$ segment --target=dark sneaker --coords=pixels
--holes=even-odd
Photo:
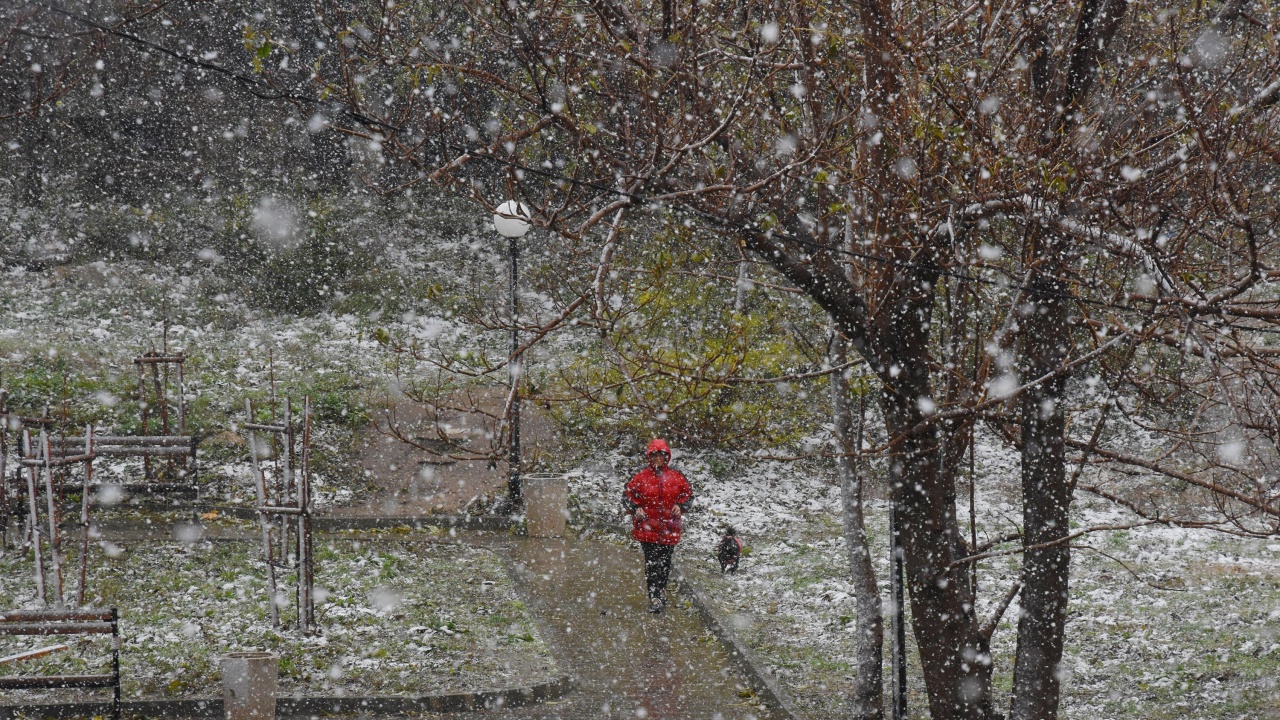
[[[655,597],[650,599],[648,609],[649,613],[657,614],[662,612],[665,607],[665,603],[661,598]]]

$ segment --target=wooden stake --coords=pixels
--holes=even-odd
[[[35,561],[36,596],[41,605],[46,603],[45,581],[43,569],[42,548],[40,534],[36,488],[37,469],[31,466],[27,475],[27,480],[29,515],[29,529]],[[25,457],[34,459],[35,455],[32,450],[31,438],[29,429],[23,429],[23,452]]]
[[[258,514],[263,538],[265,559],[267,568],[268,587],[270,612],[273,626],[278,627],[280,623],[278,609],[276,605],[276,592],[275,569],[269,522],[268,517],[262,510],[267,504],[266,481],[259,462],[257,441],[254,430],[248,429],[248,435],[249,447],[255,474],[258,503]],[[248,417],[252,422],[253,414],[251,400],[246,399],[246,410]]]
[[[57,651],[66,650],[68,645],[62,644],[31,650],[0,658],[0,665],[8,664],[26,660],[33,659],[45,656]]]
[[[303,421],[303,432],[301,452],[301,464],[298,482],[298,506],[300,513],[298,517],[298,570],[300,605],[298,620],[298,627],[305,631],[310,630],[314,622],[313,577],[313,566],[311,540],[311,506],[309,472],[309,459],[311,424],[311,413],[310,396],[304,398]]]
[[[89,546],[89,532],[90,528],[89,511],[89,497],[92,480],[92,460],[85,462],[84,480],[82,486],[81,513],[80,572],[77,594],[77,606],[83,606],[85,602],[87,578],[87,561]],[[85,434],[84,454],[92,458],[94,453],[93,425],[87,425]]]
[[[48,434],[42,431],[40,438],[45,460],[45,486],[48,512],[49,534],[51,550],[51,570],[53,574],[53,584],[55,607],[61,609],[64,605],[62,574],[62,558],[58,526],[57,496],[53,484],[52,451],[50,440]]]

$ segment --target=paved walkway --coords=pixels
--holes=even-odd
[[[446,717],[464,720],[499,717],[526,720],[594,720],[608,718],[646,718],[650,720],[780,720],[781,716],[759,708],[747,691],[748,681],[738,672],[720,642],[705,627],[695,611],[676,596],[666,613],[655,615],[647,613],[639,549],[606,542],[577,539],[520,539],[508,546],[518,584],[562,666],[576,677],[577,689],[554,703],[495,712],[451,714]]]

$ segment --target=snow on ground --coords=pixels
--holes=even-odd
[[[100,263],[40,272],[11,268],[0,285],[0,378],[9,390],[9,409],[24,414],[41,414],[46,403],[57,417],[62,400],[69,398],[77,415],[94,417],[100,431],[138,432],[139,410],[134,397],[138,380],[132,357],[165,345],[166,319],[168,350],[185,352],[184,384],[190,431],[201,435],[200,479],[202,499],[243,504],[252,498],[252,471],[238,424],[244,422],[246,397],[265,413],[273,390],[278,398],[291,397],[297,413],[305,394],[314,400],[313,479],[320,505],[348,503],[365,483],[347,461],[356,431],[371,408],[394,392],[395,376],[386,354],[374,336],[377,326],[401,331],[401,319],[375,320],[337,313],[308,316],[276,315],[254,309],[202,286],[216,280],[198,274],[189,276],[146,263],[119,262],[108,265]],[[102,482],[125,482],[141,476],[140,460],[102,460],[94,465]],[[176,393],[176,378],[171,378],[169,392]]]
[[[294,617],[293,594],[282,595],[281,612],[287,627],[271,627],[260,545],[247,541],[193,542],[120,541],[91,546],[87,600],[92,607],[119,607],[122,620],[121,662],[125,697],[214,697],[220,693],[218,661],[227,651],[268,650],[280,655],[280,685],[282,694],[325,695],[388,695],[476,691],[546,682],[556,677],[559,669],[515,590],[501,557],[491,550],[418,537],[415,541],[391,532],[358,537],[326,535],[316,537],[317,634],[305,634],[289,626]],[[11,547],[0,550],[0,607],[36,607],[30,556]],[[21,667],[23,674],[96,671],[110,658],[105,644],[73,643],[73,649]],[[0,656],[28,648],[33,638],[5,638],[0,644]],[[68,594],[79,586],[71,570],[64,571]],[[78,568],[78,553],[71,551],[66,567]]]
[[[273,316],[204,290],[201,277],[138,263],[114,263],[38,272],[10,269],[0,283],[0,367],[7,386],[16,375],[57,395],[60,368],[71,368],[85,380],[104,415],[123,414],[135,379],[129,358],[161,342],[161,317],[169,319],[170,345],[189,354],[188,390],[194,408],[226,426],[241,416],[245,395],[267,396],[273,372],[281,393],[313,392],[365,403],[396,390],[395,370],[373,335],[378,326],[407,337],[463,340],[459,327],[447,320],[408,313],[397,318],[325,314],[305,318]],[[1257,718],[1280,714],[1280,609],[1280,543],[1156,526],[1082,537],[1073,551],[1068,654],[1063,665],[1065,718],[1094,720],[1145,717]],[[839,493],[830,468],[820,463],[784,463],[722,453],[680,454],[675,463],[689,475],[700,498],[677,561],[708,590],[812,718],[836,716],[851,685],[857,623],[840,532]],[[1020,525],[1017,455],[990,439],[976,448],[978,541],[1005,534]],[[577,515],[622,529],[617,497],[626,478],[640,466],[639,456],[606,451],[569,473]],[[362,492],[361,478],[343,474],[342,411],[357,412],[359,405],[330,406],[317,469],[322,502],[343,503]],[[219,492],[247,498],[249,468],[234,438],[210,436],[204,466]],[[986,560],[979,569],[979,616],[986,618],[1017,574],[1018,560],[1013,555]],[[297,682],[336,688],[366,672],[394,685],[398,675],[371,671],[388,667],[356,654],[331,678],[327,667],[300,669]],[[738,575],[721,578],[711,556],[722,524],[734,524],[749,549]],[[993,639],[997,693],[1008,693],[1017,605],[1007,612]],[[1083,494],[1074,504],[1073,528],[1132,521],[1126,510]],[[887,546],[887,512],[882,489],[873,481],[867,503],[870,542],[875,549]],[[175,669],[146,675],[149,685],[182,694],[184,676]],[[163,657],[183,628],[162,628],[143,644]],[[390,644],[400,663],[423,662],[410,648],[425,646],[420,638]],[[369,614],[335,608],[335,627],[354,628]],[[925,707],[916,659],[911,656],[911,706]],[[506,667],[472,666],[493,674],[486,686],[505,685]],[[268,633],[253,631],[240,644],[275,642]],[[1138,430],[1121,428],[1139,448],[1152,442]],[[887,554],[875,561],[881,583],[887,583]],[[102,463],[103,472],[136,473],[136,468]],[[961,526],[967,525],[967,492],[960,492]],[[513,676],[529,672],[513,663]],[[339,462],[325,466],[323,452]],[[187,547],[182,553],[214,552]]]
[[[127,695],[149,697],[216,696],[216,657],[229,650],[259,648],[281,652],[283,691],[311,694],[389,694],[491,689],[541,682],[557,674],[555,663],[514,591],[500,557],[491,551],[387,537],[370,540],[318,539],[317,585],[331,589],[317,607],[322,634],[312,637],[270,627],[259,545],[241,542],[196,543],[104,542],[91,546],[91,602],[120,605],[125,620],[123,658]],[[353,437],[363,420],[344,420],[394,391],[395,373],[373,330],[435,335],[452,332],[447,321],[411,315],[386,318],[333,314],[282,316],[256,310],[202,286],[213,278],[144,263],[120,262],[38,271],[10,269],[0,281],[0,371],[13,411],[37,415],[42,408],[22,402],[41,393],[55,401],[70,397],[78,411],[130,431],[138,413],[130,398],[138,379],[131,358],[163,344],[163,318],[168,320],[168,348],[186,353],[185,382],[189,415],[201,435],[200,486],[203,502],[242,504],[252,500],[252,468],[237,424],[244,421],[244,398],[266,401],[274,376],[278,396],[312,394],[316,407],[313,481],[319,507],[349,503],[365,490],[365,480],[350,468]],[[32,604],[31,560],[13,546],[0,549],[0,608]],[[135,481],[143,474],[141,461],[104,459],[94,462],[97,481]],[[144,518],[156,511],[126,503],[94,515]],[[50,657],[49,663],[79,664],[78,656]]]
[[[1130,530],[1097,533],[1080,539],[1072,553],[1071,599],[1064,676],[1063,712],[1069,720],[1105,720],[1141,717],[1258,718],[1280,714],[1280,544],[1202,531],[1150,526]],[[685,538],[677,552],[677,564],[706,589],[743,638],[760,653],[803,711],[811,718],[835,717],[845,711],[856,659],[857,621],[841,527],[839,491],[830,468],[702,454],[679,454],[672,463],[688,475],[698,495],[696,510],[687,517]],[[1014,530],[1020,521],[1017,456],[992,444],[979,445],[977,503],[979,541]],[[569,473],[570,487],[579,515],[627,532],[619,501],[622,486],[643,460],[610,453]],[[1013,554],[981,563],[979,617],[987,619],[1018,573],[1019,560]],[[993,639],[998,707],[1007,705],[1015,646],[1017,603],[1005,613]],[[874,480],[867,505],[869,542],[880,551],[875,568],[888,607],[887,503]],[[738,575],[721,576],[713,554],[723,524],[736,527],[747,548]],[[1103,500],[1083,495],[1074,507],[1073,526],[1121,523],[1135,518]],[[913,638],[909,636],[909,704],[916,710],[927,707]],[[960,515],[967,530],[967,493],[962,493]]]

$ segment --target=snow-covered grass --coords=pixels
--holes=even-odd
[[[268,613],[266,582],[259,544],[237,541],[103,543],[90,549],[89,606],[120,608],[122,641],[121,657],[125,697],[208,697],[220,695],[219,657],[230,651],[265,650],[279,653],[281,693],[311,695],[384,695],[486,690],[548,681],[558,669],[512,584],[501,557],[490,550],[452,543],[437,530],[435,538],[390,532],[370,535],[322,535],[315,538],[318,633],[305,634],[290,627],[273,628]],[[0,607],[34,607],[31,555],[7,548],[0,555]],[[23,664],[22,673],[72,672],[102,667],[109,655],[103,642],[86,641],[42,661]],[[0,656],[28,647],[39,639],[10,637],[0,644]],[[281,609],[286,622],[294,617],[291,595]],[[70,595],[78,584],[69,570],[66,585]],[[78,561],[73,551],[67,563],[73,569]]]
[[[1102,534],[1087,541],[1094,550],[1075,550],[1068,635],[1070,641],[1065,668],[1069,717],[1087,718],[1156,717],[1253,718],[1280,714],[1280,544],[1173,528],[1151,527]]]
[[[1184,717],[1235,719],[1271,717],[1280,711],[1280,540],[1259,541],[1208,532],[1153,526],[1081,537],[1072,551],[1071,595],[1064,677],[1063,714],[1070,720]],[[696,454],[673,461],[690,477],[700,498],[686,525],[686,538],[677,552],[677,563],[703,587],[740,634],[761,655],[803,711],[811,718],[839,717],[854,678],[857,619],[841,525],[839,494],[830,468]],[[980,541],[1013,530],[1022,513],[1016,500],[1017,458],[988,445],[979,454],[977,503]],[[622,528],[618,494],[639,460],[613,455],[571,473],[571,492],[579,513]],[[1019,558],[1007,555],[981,563],[979,617],[986,621],[1017,575]],[[993,639],[998,706],[1007,706],[1016,636],[1017,602],[1004,615]],[[887,506],[873,485],[867,505],[870,544],[879,551],[876,568],[887,608]],[[738,575],[721,576],[713,556],[718,534],[725,522],[736,527],[747,548]],[[1100,499],[1082,495],[1074,507],[1073,526],[1124,522],[1127,513]],[[909,702],[915,717],[925,717],[926,705],[914,640],[908,633]],[[961,500],[961,517],[967,517],[967,501]]]
[[[251,471],[243,438],[235,428],[245,420],[244,403],[249,397],[264,414],[273,391],[278,398],[292,397],[296,414],[307,395],[313,403],[313,481],[324,503],[340,502],[361,489],[365,482],[349,461],[359,432],[367,423],[371,408],[384,401],[394,384],[386,356],[372,334],[372,320],[348,315],[282,316],[255,310],[240,302],[210,293],[202,284],[216,282],[213,278],[144,264],[122,262],[40,272],[11,268],[0,281],[0,371],[11,411],[34,416],[48,407],[56,418],[68,417],[67,430],[75,433],[81,423],[93,422],[101,430],[139,433],[138,376],[131,358],[165,344],[166,319],[168,350],[186,353],[184,373],[188,431],[201,435],[200,480],[202,496],[211,501],[246,501],[251,495]],[[141,462],[100,460],[94,465],[100,481],[128,482],[140,476]],[[176,376],[171,376],[169,392],[177,392]],[[177,418],[174,400],[169,417]]]
[[[477,343],[456,324],[421,307],[422,314],[277,316],[209,290],[209,274],[130,261],[33,272],[11,268],[0,280],[0,370],[14,402],[70,397],[77,415],[126,425],[138,414],[129,396],[137,382],[130,358],[160,343],[161,317],[169,319],[169,346],[186,351],[192,422],[204,433],[202,476],[219,500],[248,500],[250,484],[246,451],[233,425],[242,419],[244,397],[266,398],[273,373],[279,395],[318,397],[316,479],[322,504],[346,503],[366,490],[366,479],[348,470],[355,434],[373,406],[397,395],[396,368],[374,336],[380,327],[399,337]],[[1064,677],[1064,716],[1073,720],[1143,717],[1259,718],[1280,714],[1280,570],[1280,544],[1157,526],[1081,537],[1072,553],[1071,603]],[[701,497],[677,557],[683,568],[702,583],[812,718],[838,716],[851,683],[857,627],[832,469],[820,462],[785,463],[713,452],[676,458]],[[167,573],[119,575],[140,589],[182,578],[214,598],[242,579],[246,598],[222,597],[227,615],[243,615],[239,645],[307,648],[295,662],[293,686],[317,693],[374,681],[405,689],[423,672],[441,672],[468,652],[428,669],[424,662],[444,657],[444,650],[417,651],[426,637],[396,637],[382,644],[392,656],[380,658],[310,647],[307,640],[266,630],[250,546],[132,546],[98,577],[110,579],[137,558],[174,556],[182,561]],[[172,662],[192,622],[200,638],[206,619],[193,597],[181,612],[140,611],[149,619],[140,657],[156,656],[156,666],[139,667],[131,692],[194,693],[188,672]],[[328,643],[348,640],[383,622],[363,582],[370,567],[382,572],[381,553],[337,543],[331,565],[351,572],[331,585]],[[977,446],[979,542],[1013,531],[1020,522],[1017,456],[992,440]],[[618,493],[640,460],[593,448],[576,448],[577,456],[594,458],[571,473],[572,500],[579,515],[619,524]],[[984,560],[979,569],[979,617],[986,619],[1017,575],[1017,556]],[[463,662],[460,674],[488,687],[536,681],[540,667]],[[711,556],[723,523],[734,524],[749,548],[738,576],[720,576]],[[1002,705],[1009,688],[1017,611],[1014,605],[995,633],[996,687]],[[1073,527],[1132,521],[1123,509],[1083,494],[1074,506]],[[887,508],[873,479],[867,505],[870,542],[882,551],[887,544]],[[469,587],[466,578],[440,570],[413,584],[415,603],[430,602],[431,593]],[[459,633],[455,642],[479,638],[483,654],[522,648],[485,621],[472,620],[490,635]],[[27,565],[8,553],[1,562],[4,589],[27,583]],[[916,656],[909,654],[910,703],[919,717],[925,705]],[[105,478],[137,476],[138,464],[98,462],[96,468]],[[459,612],[495,607],[482,596],[464,595]],[[404,543],[388,551],[396,568],[420,546]],[[1116,425],[1139,448],[1153,441],[1132,427]],[[875,560],[880,582],[887,583],[887,552]],[[232,576],[217,583],[203,575],[214,565]],[[496,562],[487,552],[448,550],[477,554],[479,564]],[[21,591],[5,589],[0,600],[20,599]],[[548,658],[539,643],[529,658]],[[555,341],[540,352],[555,354]]]

